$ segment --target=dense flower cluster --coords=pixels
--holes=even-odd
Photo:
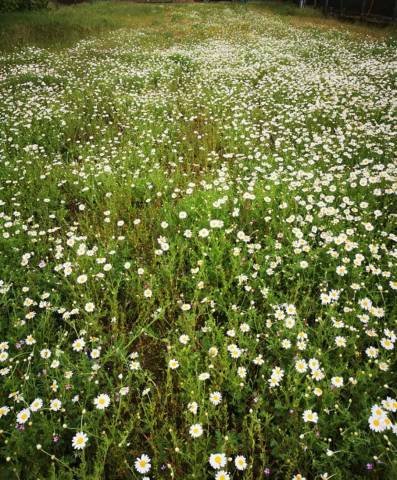
[[[26,48],[0,57],[0,153],[2,185],[0,189],[0,308],[2,314],[0,352],[0,476],[24,478],[103,478],[250,479],[361,478],[369,464],[381,478],[390,478],[396,450],[395,349],[397,235],[395,231],[397,176],[392,108],[396,98],[392,87],[394,47],[387,42],[354,39],[343,30],[331,32],[293,27],[277,16],[223,7],[210,16],[196,7],[181,12],[180,39],[153,33],[151,26],[139,31],[121,31],[59,51]]]

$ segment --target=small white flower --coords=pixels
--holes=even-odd
[[[216,229],[214,228],[222,228],[224,226],[224,222],[221,220],[217,220],[215,219],[210,221],[210,228]]]
[[[184,334],[179,337],[179,342],[184,345],[188,345],[186,344],[188,343],[190,339],[188,335]]]
[[[230,476],[226,471],[222,470],[218,472],[215,477],[215,480],[230,480],[231,477]]]
[[[197,438],[203,435],[203,430],[202,425],[198,423],[191,426],[189,430],[189,434],[194,438]]]
[[[369,426],[372,431],[378,432],[382,432],[386,430],[387,429],[387,425],[385,421],[387,417],[371,416],[368,420]]]
[[[95,306],[94,303],[90,302],[89,302],[85,304],[85,308],[84,306],[86,312],[91,313],[95,310]]]
[[[219,469],[224,467],[225,466],[227,461],[226,456],[225,454],[221,453],[213,453],[215,454],[211,454],[209,460],[210,465],[215,469]]]
[[[94,404],[98,410],[103,410],[109,406],[110,404],[110,397],[106,394],[99,394],[94,400]]]
[[[136,459],[134,465],[136,470],[141,474],[145,474],[149,472],[151,468],[151,461],[148,455],[144,454],[141,455],[141,456]]]
[[[210,394],[210,402],[214,405],[216,406],[220,404],[222,400],[222,395],[220,392],[216,391]]]
[[[127,395],[129,392],[129,387],[121,387],[119,391],[120,395],[123,396]]]
[[[41,409],[43,405],[43,400],[39,398],[37,398],[31,403],[30,408],[30,410],[33,412],[35,412]]]
[[[208,237],[209,233],[209,231],[205,228],[204,228],[200,230],[198,234],[200,236],[198,237],[204,238]]]
[[[77,281],[78,284],[82,284],[86,283],[88,278],[87,275],[83,274],[78,276],[76,281]]]
[[[241,471],[245,470],[247,467],[247,463],[245,457],[241,455],[237,456],[236,455],[234,462],[237,469]]]
[[[313,410],[305,410],[302,416],[305,423],[311,422],[313,423],[317,423],[318,421],[318,415],[317,413],[312,411]]]
[[[83,338],[79,338],[75,340],[72,345],[72,349],[77,352],[81,352],[84,348],[86,344],[85,345],[85,341]]]
[[[1,407],[0,408],[0,418],[7,415],[10,411],[10,408],[7,406],[3,406]]]
[[[30,418],[31,414],[29,409],[27,408],[26,408],[22,410],[17,414],[17,421],[19,424],[23,424]]]
[[[8,352],[4,351],[0,352],[0,362],[4,362],[8,359],[9,355]]]
[[[197,402],[190,402],[187,407],[189,411],[190,412],[194,415],[196,415],[197,414],[198,406]]]
[[[331,383],[334,387],[339,388],[343,386],[344,382],[343,378],[338,376],[331,378]]]
[[[173,370],[177,369],[179,366],[179,362],[175,359],[171,359],[168,364],[169,368]]]
[[[51,354],[51,351],[48,349],[44,349],[40,351],[40,354],[41,358],[46,359],[50,358]]]
[[[52,399],[50,403],[50,410],[55,412],[60,410],[62,406],[62,402],[58,399]]]
[[[78,432],[72,439],[72,445],[74,449],[79,450],[83,450],[85,447],[88,441],[88,435],[83,432]]]

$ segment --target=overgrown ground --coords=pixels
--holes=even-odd
[[[214,479],[393,479],[397,477],[396,450],[396,228],[397,165],[394,122],[396,41],[387,32],[324,20],[309,10],[298,16],[290,8],[254,5],[137,5],[125,4],[86,5],[49,12],[3,17],[3,53],[0,58],[0,217],[1,367],[0,410],[1,446],[0,479]],[[40,25],[53,25],[44,38]],[[101,17],[108,22],[100,32]]]

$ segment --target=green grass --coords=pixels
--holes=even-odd
[[[8,50],[18,47],[33,45],[53,49],[71,46],[77,41],[86,38],[99,35],[109,31],[124,28],[132,29],[150,27],[161,30],[177,28],[178,21],[192,23],[190,19],[186,18],[183,11],[192,7],[183,5],[155,4],[150,5],[136,4],[129,2],[96,2],[65,6],[59,6],[51,4],[49,10],[11,13],[3,13],[0,17],[0,51]],[[279,15],[284,21],[321,26],[325,28],[339,27],[342,25],[333,19],[323,17],[320,9],[305,8],[299,9],[287,3],[273,2],[251,3],[249,7],[261,13],[267,12]],[[380,38],[395,34],[395,27],[368,27],[357,23],[353,28],[350,24],[346,28],[360,35],[372,35]],[[207,5],[194,5],[206,18],[211,15]],[[219,12],[223,7],[219,2],[210,5],[211,11]],[[247,7],[238,4],[227,4],[232,9],[237,12]]]
[[[2,14],[0,18],[0,43],[2,50],[27,45],[36,45],[42,47],[58,48],[72,45],[78,40],[120,28],[127,27],[132,29],[156,24],[164,18],[163,9],[157,5],[132,4],[127,2],[114,3],[109,6],[109,2],[100,2],[92,4],[86,3],[69,6],[52,6],[48,10]]]
[[[396,476],[396,275],[396,164],[393,108],[395,41],[391,31],[324,20],[317,11],[273,4],[215,4],[147,5],[111,2],[4,16],[0,20],[0,282],[0,478],[27,480],[106,480],[145,479],[134,463],[145,453],[150,457],[149,479],[205,480],[320,479],[393,480]],[[80,431],[88,441],[82,450],[74,447]],[[213,467],[216,453],[221,455],[222,470]],[[105,409],[98,408],[99,399],[105,398]],[[235,465],[240,454],[246,461]]]

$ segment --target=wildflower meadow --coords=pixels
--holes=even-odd
[[[15,34],[15,45],[0,44],[0,479],[26,480],[258,480],[397,479],[396,289],[397,225],[396,99],[397,38],[374,27],[359,27],[307,13],[299,15],[257,4],[136,5],[122,2],[64,7],[58,13],[18,13],[38,28],[43,15],[72,15],[93,20],[95,12],[123,17],[119,27],[102,21],[98,31],[77,29],[82,38],[53,40],[17,37],[17,30],[4,30],[4,38]]]

